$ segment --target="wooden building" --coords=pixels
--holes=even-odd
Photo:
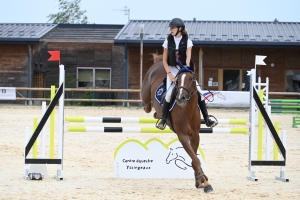
[[[140,89],[140,70],[142,57],[142,76],[144,76],[149,68],[153,64],[152,53],[162,54],[163,50],[162,45],[169,33],[169,20],[131,20],[127,25],[67,24],[0,24],[0,87],[48,87],[58,84],[58,62],[48,61],[50,56],[48,51],[60,50],[61,63],[65,65],[67,77],[67,87],[83,87],[125,89]],[[193,41],[192,58],[195,64],[198,81],[203,85],[203,89],[226,91],[249,91],[249,77],[245,75],[247,71],[254,67],[255,55],[266,55],[266,66],[257,66],[259,76],[263,79],[270,77],[270,92],[300,92],[300,87],[295,87],[300,78],[300,22],[262,22],[240,21],[194,21],[185,21],[189,37]],[[113,98],[124,99],[139,99],[139,93],[118,93]],[[40,93],[22,92],[17,96],[39,97],[45,95]],[[140,27],[143,23],[143,40],[141,40]],[[143,47],[143,56],[139,56],[141,43]],[[208,85],[208,80],[212,80],[212,86]],[[110,95],[103,98],[112,98]]]
[[[123,25],[67,24],[0,24],[0,87],[49,87],[52,85],[57,85],[59,80],[59,71],[58,62],[52,61],[48,61],[50,55],[47,51],[60,50],[60,63],[65,65],[66,73],[66,87],[82,87],[105,88],[123,88],[124,76],[124,56],[125,52],[123,46],[115,46],[113,41],[118,32],[122,29]],[[46,97],[39,92],[29,92],[20,95],[27,97]],[[125,95],[120,94],[121,98]],[[113,98],[119,98],[118,96]]]
[[[123,46],[115,46],[113,41],[118,32],[122,29],[123,25],[103,25],[81,24],[59,24],[56,29],[52,31],[44,39],[44,47],[35,56],[37,61],[45,55],[48,50],[60,50],[61,63],[65,65],[66,75],[66,80],[67,87],[77,88],[99,88],[116,89],[123,88],[124,84],[124,56],[125,52]],[[58,82],[58,66],[57,62],[47,62],[47,70],[49,70],[47,86],[53,85]],[[95,93],[98,95],[93,98],[123,98],[124,95],[120,93]]]
[[[38,51],[43,37],[45,37],[51,30],[55,29],[57,25],[53,24],[22,24],[18,23],[14,24],[8,23],[0,23],[0,87],[34,87],[33,81],[34,69],[36,65],[33,54]],[[19,96],[31,97],[31,92],[24,91],[20,91]],[[40,71],[36,74],[45,73],[42,71]],[[41,84],[44,84],[43,80]],[[47,60],[47,57],[44,58]],[[37,82],[41,83],[40,81]]]
[[[293,82],[298,76],[300,82],[300,23],[296,22],[262,22],[240,21],[184,21],[190,38],[193,42],[192,57],[197,69],[198,81],[204,86],[203,89],[226,91],[249,91],[249,78],[245,73],[255,66],[255,55],[264,55],[268,57],[265,60],[267,66],[257,66],[259,76],[264,80],[269,76],[270,84],[270,91],[275,92],[298,91],[293,86]],[[128,71],[128,81],[125,86],[131,89],[138,89],[140,85],[140,46],[142,41],[143,47],[143,59],[142,74],[144,75],[153,63],[151,53],[157,53],[161,54],[163,52],[162,45],[169,33],[168,20],[132,20],[119,32],[114,41],[116,45],[124,45],[127,53],[125,66]],[[143,40],[141,40],[140,33],[140,25],[144,26]],[[213,80],[211,86],[208,85],[209,78]],[[139,98],[136,96],[131,96],[131,98]],[[202,69],[202,73],[198,72]]]

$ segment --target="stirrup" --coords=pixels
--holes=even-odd
[[[163,119],[161,118],[159,119],[158,119],[155,126],[157,126],[155,127],[161,130],[164,130],[166,126],[166,123],[162,124],[161,123]],[[158,122],[159,122],[159,123],[158,124]]]
[[[217,118],[212,115],[208,115],[208,119],[207,117],[208,121],[209,122],[213,122],[210,126],[210,128],[212,128],[218,125],[218,120],[216,119]],[[213,118],[213,120],[211,119],[209,118]]]

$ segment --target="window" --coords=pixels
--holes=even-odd
[[[251,69],[204,69],[204,74],[203,78],[204,82],[204,85],[203,85],[205,89],[213,90],[228,91],[250,91],[250,75],[248,75],[248,71],[251,71]],[[258,82],[259,72],[259,70],[256,70],[256,82]],[[300,70],[299,72],[299,79],[300,77]]]
[[[97,69],[96,67],[95,72],[95,87],[98,88],[110,88],[110,76],[111,72],[110,74],[110,69]]]
[[[223,90],[226,91],[239,91],[240,74],[240,70],[224,70],[223,73]]]
[[[300,92],[300,71],[298,70],[287,70],[286,73],[286,92]]]
[[[83,67],[78,67],[77,70],[77,77],[78,81],[77,83],[77,87],[84,87],[103,88],[111,88],[111,68]]]

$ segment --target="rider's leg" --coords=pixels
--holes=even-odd
[[[156,125],[156,127],[162,130],[164,130],[166,125],[166,119],[168,112],[169,105],[170,103],[165,100],[167,99],[165,99],[163,104],[162,115],[160,122]]]
[[[162,116],[160,122],[155,126],[158,128],[162,130],[164,130],[166,123],[166,119],[168,112],[168,110],[173,89],[175,85],[176,84],[172,84],[172,82],[169,77],[168,75],[167,77],[166,86],[167,90],[163,105],[162,114]]]
[[[196,83],[198,92],[199,92],[198,98],[198,102],[200,106],[200,109],[202,113],[203,117],[207,127],[211,127],[215,125],[216,123],[216,121],[209,119],[208,113],[206,105],[204,98],[201,94],[201,89],[197,81]]]

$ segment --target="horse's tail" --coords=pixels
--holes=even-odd
[[[151,77],[149,72],[149,70],[146,74],[142,83],[141,92],[141,98],[142,102],[146,105],[144,108],[144,109],[146,113],[150,113],[152,109],[151,100]]]
[[[161,55],[153,54],[154,63],[147,72],[143,80],[141,90],[141,98],[144,104],[146,105],[144,109],[146,113],[147,113],[151,112],[152,108],[152,103],[154,103],[155,102],[151,102],[154,97],[154,90],[161,84],[163,79],[166,75],[166,73],[163,67],[162,61],[162,57]]]

